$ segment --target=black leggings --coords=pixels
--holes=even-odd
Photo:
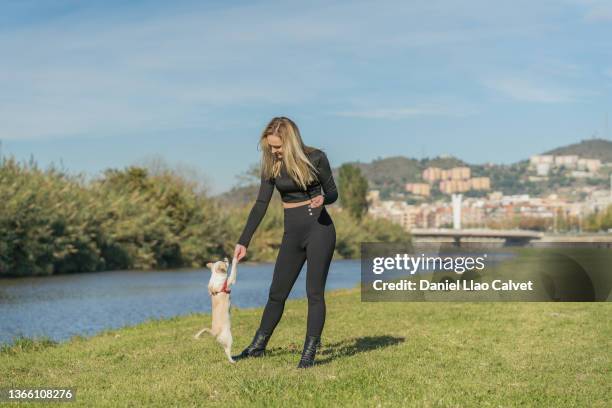
[[[326,312],[324,293],[326,281],[330,264],[336,244],[336,231],[332,219],[323,205],[312,209],[307,205],[284,209],[284,233],[276,262],[268,300],[263,313],[260,325],[260,330],[272,334],[282,316],[286,300],[306,260],[307,266],[306,288],[308,300],[307,335],[320,336],[323,330]]]

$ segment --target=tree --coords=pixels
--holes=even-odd
[[[237,187],[242,187],[249,186],[254,184],[258,184],[260,180],[260,163],[252,163],[247,170],[241,173],[236,176],[237,180]]]
[[[348,211],[351,216],[357,220],[361,220],[367,211],[367,204],[366,195],[368,188],[368,181],[362,174],[359,168],[350,164],[343,164],[339,170],[339,196],[342,207]]]

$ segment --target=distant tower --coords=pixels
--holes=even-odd
[[[461,221],[462,199],[462,194],[452,194],[452,200],[453,222],[453,228],[457,230],[457,229],[461,229]]]

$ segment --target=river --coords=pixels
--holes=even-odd
[[[15,337],[22,335],[28,337],[47,337],[57,341],[67,340],[74,335],[90,336],[106,329],[113,329],[136,324],[151,319],[166,318],[200,312],[208,313],[211,309],[211,302],[207,292],[207,286],[210,273],[207,269],[169,271],[116,271],[0,280],[0,343],[11,343]],[[257,307],[265,305],[274,267],[274,263],[247,264],[238,265],[238,282],[232,289],[232,305],[236,307]],[[325,290],[356,287],[360,281],[360,260],[334,260],[330,268]],[[305,298],[306,264],[288,298]]]

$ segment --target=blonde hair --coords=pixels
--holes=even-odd
[[[261,169],[261,175],[266,178],[275,178],[279,176],[281,167],[284,163],[288,175],[303,189],[307,189],[307,185],[316,180],[316,175],[317,170],[308,158],[307,154],[315,150],[315,148],[305,145],[302,140],[298,127],[292,120],[286,117],[274,117],[263,130],[259,143],[262,152]],[[271,135],[277,136],[281,139],[283,149],[282,160],[278,160],[273,154],[270,147],[267,142],[266,138]]]

